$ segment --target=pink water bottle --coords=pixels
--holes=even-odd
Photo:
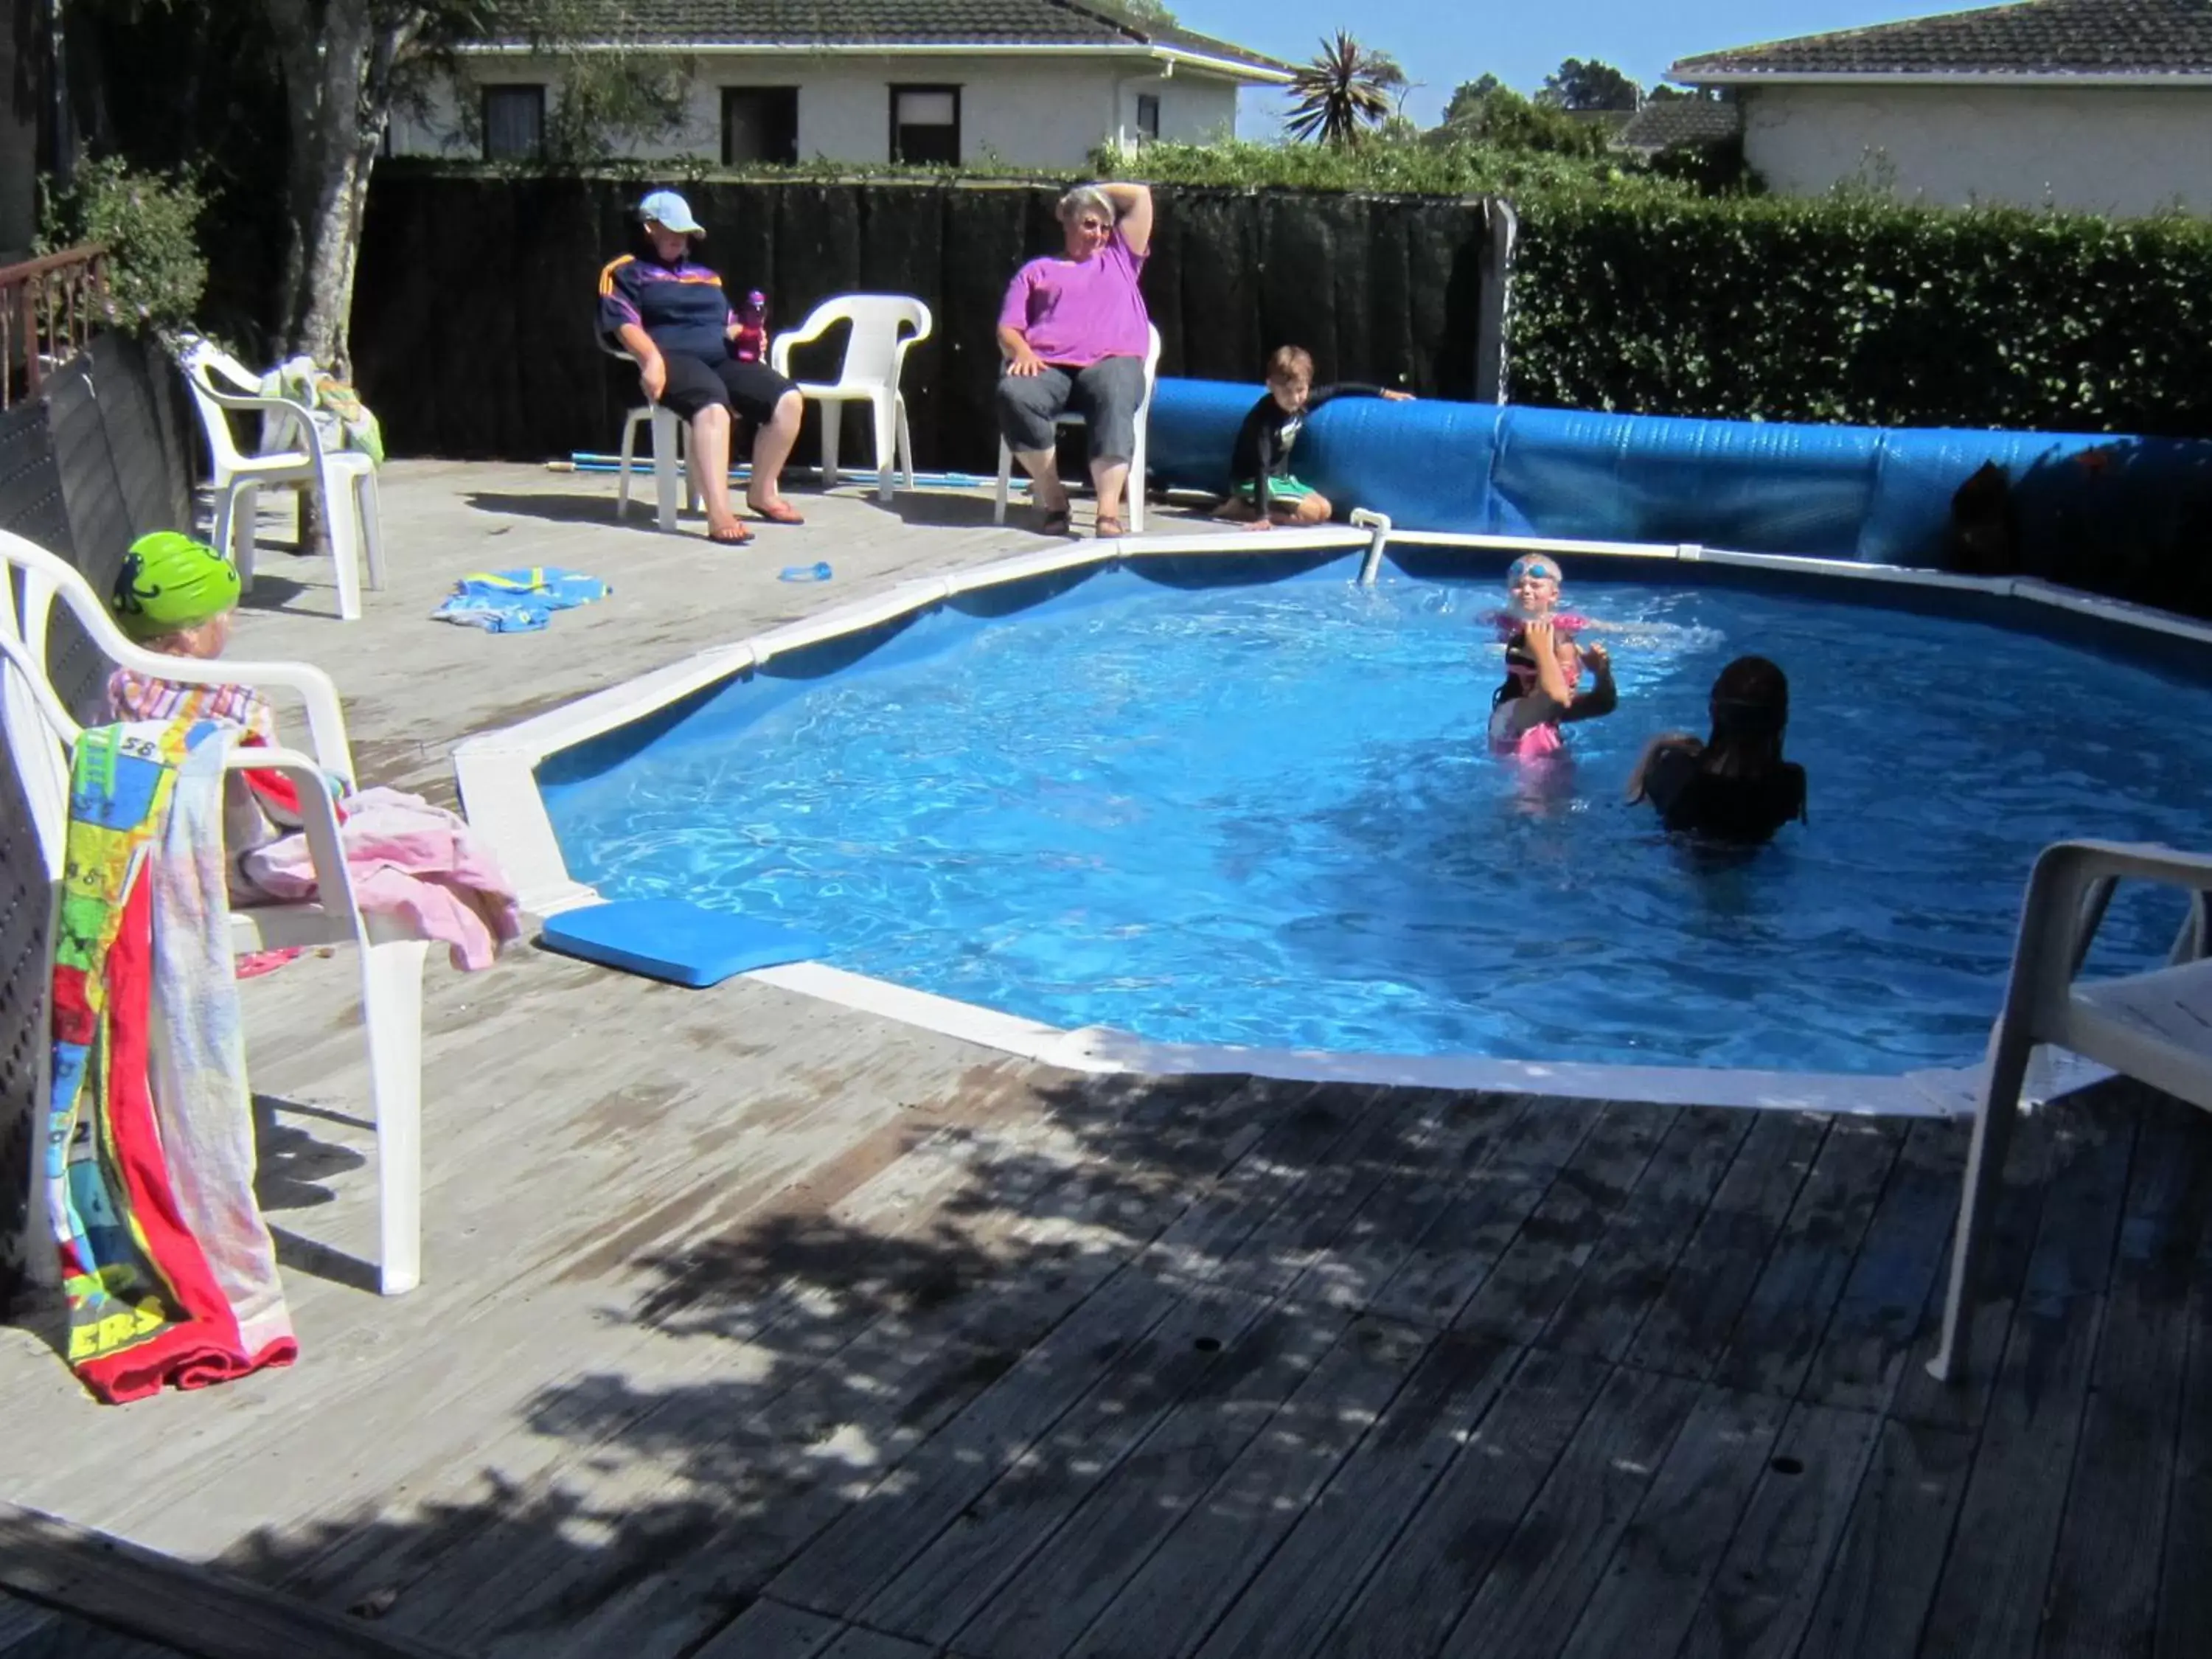
[[[763,293],[756,289],[747,295],[738,315],[739,328],[734,343],[733,354],[737,361],[749,363],[760,362],[765,355],[767,344],[767,301]]]

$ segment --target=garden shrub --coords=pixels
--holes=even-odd
[[[1510,372],[1515,400],[1637,412],[1891,425],[2003,427],[2185,435],[2212,432],[2212,224],[2177,216],[2129,221],[2002,209],[1948,210],[1905,206],[1859,192],[1819,199],[1628,196],[1571,190],[1532,192],[1515,199],[1522,229],[1513,292]]]
[[[135,172],[120,158],[110,156],[80,163],[69,189],[45,191],[38,249],[42,254],[87,244],[101,244],[108,252],[105,322],[122,333],[152,336],[191,325],[206,286],[208,264],[198,242],[198,227],[208,199],[196,174],[187,168],[167,175]]]

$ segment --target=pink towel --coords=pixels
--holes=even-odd
[[[427,937],[447,942],[454,967],[471,971],[489,966],[500,947],[520,935],[520,919],[515,895],[495,860],[462,819],[411,794],[377,787],[347,798],[341,837],[357,902],[363,912],[399,916]],[[292,901],[313,897],[316,878],[305,836],[294,833],[246,855],[242,867],[256,888],[276,899]]]

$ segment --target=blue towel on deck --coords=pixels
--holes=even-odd
[[[556,567],[531,567],[502,571],[471,573],[462,578],[433,616],[498,633],[543,630],[549,625],[552,612],[595,601],[611,591],[606,584],[585,574]]]

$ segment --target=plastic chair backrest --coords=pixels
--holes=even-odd
[[[19,537],[0,531],[0,568],[7,573],[7,602],[0,612],[0,726],[28,805],[47,878],[59,879],[66,820],[70,750],[82,730],[63,703],[51,680],[47,647],[52,600],[58,595],[104,651],[110,637],[121,637],[85,579],[65,562]]]
[[[840,386],[897,386],[908,349],[933,333],[933,319],[927,303],[913,296],[882,294],[857,294],[836,296],[816,307],[796,333],[799,339],[816,339],[838,321],[850,322],[850,330],[836,384]]]
[[[227,412],[210,393],[221,389],[233,395],[258,395],[260,380],[210,341],[189,336],[179,345],[179,360],[219,475],[235,469],[243,458]],[[216,384],[217,375],[232,384],[225,388]]]

